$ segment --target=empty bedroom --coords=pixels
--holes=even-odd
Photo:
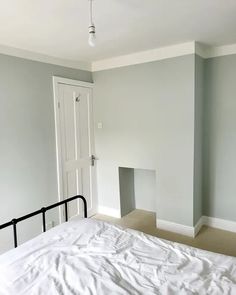
[[[104,295],[195,294],[236,295],[236,49],[236,0],[206,0],[59,0],[55,1],[37,0],[3,0],[0,4],[0,244],[0,295],[93,294]]]

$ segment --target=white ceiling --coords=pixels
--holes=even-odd
[[[88,61],[94,61],[131,53],[195,40],[210,45],[215,46],[236,43],[236,0],[94,0],[94,19],[97,31],[97,44],[96,48],[90,48],[87,43],[88,17],[88,0],[1,0],[0,5],[0,44],[65,59]]]

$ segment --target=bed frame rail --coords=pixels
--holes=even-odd
[[[12,226],[13,226],[14,248],[15,247],[16,248],[18,244],[17,243],[17,223],[18,223],[26,219],[30,218],[39,214],[42,214],[42,218],[43,232],[47,231],[46,230],[46,213],[47,211],[52,209],[61,205],[65,205],[65,220],[67,223],[68,219],[68,202],[70,202],[77,199],[81,199],[83,201],[84,211],[84,217],[87,218],[87,202],[85,198],[81,195],[76,195],[76,196],[69,198],[59,202],[53,204],[46,207],[42,207],[42,208],[38,210],[18,218],[15,218],[8,222],[1,225],[0,226],[0,230],[7,227]]]

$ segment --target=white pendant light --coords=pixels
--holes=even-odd
[[[95,45],[96,38],[95,31],[95,26],[93,22],[92,15],[92,1],[94,0],[88,0],[89,2],[89,35],[88,42],[91,47],[94,47]]]

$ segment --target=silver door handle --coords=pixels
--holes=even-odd
[[[91,166],[94,166],[95,164],[96,157],[93,155],[91,155]]]

